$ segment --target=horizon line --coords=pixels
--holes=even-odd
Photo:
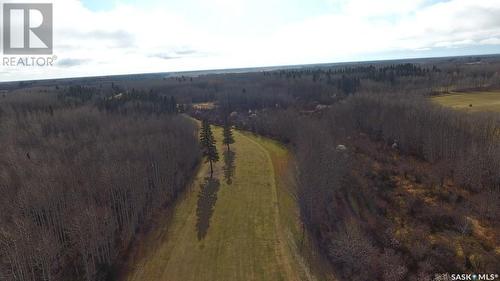
[[[274,71],[288,68],[311,67],[315,66],[322,67],[333,65],[363,64],[402,61],[409,61],[435,59],[465,58],[468,57],[481,57],[500,56],[500,52],[488,53],[461,55],[439,56],[416,57],[396,58],[384,59],[362,60],[342,61],[299,64],[271,65],[248,67],[222,68],[202,69],[185,70],[181,71],[149,72],[136,73],[114,74],[95,75],[85,76],[62,77],[34,79],[1,81],[0,80],[0,85],[11,83],[24,82],[43,82],[79,79],[88,79],[107,78],[133,76],[149,75],[182,74],[194,74],[204,72],[210,72],[205,75],[215,74],[248,73],[252,72],[265,71],[266,68],[275,68],[269,71]],[[217,72],[224,72],[222,73],[215,73]]]

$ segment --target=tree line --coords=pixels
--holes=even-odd
[[[0,259],[0,280],[112,280],[116,265],[127,246],[133,241],[135,235],[149,220],[154,211],[169,206],[191,178],[200,157],[198,147],[196,123],[182,116],[169,114],[152,114],[140,110],[117,114],[111,111],[101,110],[91,103],[69,106],[57,103],[57,98],[53,99],[46,95],[50,102],[40,104],[36,107],[31,104],[23,110],[23,101],[10,102],[17,97],[6,99],[1,103],[0,126]],[[80,90],[76,88],[69,91],[71,97]],[[49,111],[47,104],[53,105]]]
[[[471,220],[475,219],[493,232],[500,217],[500,209],[497,203],[500,198],[500,133],[498,114],[468,114],[454,111],[435,105],[420,95],[370,94],[356,94],[316,115],[306,115],[294,110],[277,109],[264,112],[249,122],[241,122],[239,126],[289,143],[296,155],[297,167],[297,199],[300,207],[302,220],[323,251],[342,276],[348,280],[430,280],[436,272],[494,271],[500,259],[494,251],[494,243],[473,233]],[[425,196],[419,196],[402,190],[401,181],[420,189]],[[424,198],[434,198],[438,205],[428,204]],[[429,236],[446,237],[446,240],[432,241]],[[456,252],[457,243],[463,252],[462,256]]]

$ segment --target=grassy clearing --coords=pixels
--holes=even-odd
[[[496,92],[478,92],[458,93],[454,93],[433,97],[432,100],[444,106],[450,107],[455,109],[464,110],[470,112],[490,111],[495,112],[500,112],[500,91]]]
[[[288,151],[286,147],[279,142],[250,133],[246,132],[242,133],[260,144],[270,155],[273,165],[276,177],[276,186],[278,201],[279,222],[281,226],[279,234],[287,251],[293,260],[291,264],[294,266],[294,270],[298,272],[301,280],[335,280],[332,274],[333,270],[329,262],[324,259],[319,253],[317,246],[315,246],[305,230],[301,222],[299,210],[296,201],[296,186],[294,170],[292,156]]]
[[[206,102],[204,103],[197,103],[193,104],[193,108],[197,110],[211,110],[215,108],[215,104],[212,102]]]
[[[224,178],[224,156],[216,166],[215,177],[219,179],[218,186],[199,192],[207,174],[207,164],[203,166],[191,189],[176,207],[171,219],[167,219],[141,241],[140,249],[128,260],[129,270],[124,280],[251,280],[313,280],[314,278],[300,255],[297,244],[301,236],[297,207],[290,193],[286,189],[287,183],[282,176],[288,164],[289,155],[285,148],[274,142],[245,133],[235,132],[236,144],[232,147],[236,154],[234,175],[230,186]],[[217,128],[214,132],[218,138],[219,152],[223,151],[221,144],[221,129]],[[200,238],[200,224],[205,227]]]

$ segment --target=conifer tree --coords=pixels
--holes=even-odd
[[[231,125],[228,119],[226,119],[223,129],[223,144],[227,146],[227,151],[230,151],[230,144],[232,144],[236,141],[234,139],[232,130]]]
[[[202,148],[203,156],[206,157],[206,162],[210,163],[210,176],[212,179],[213,173],[213,163],[219,161],[219,157],[216,146],[216,141],[211,130],[211,127],[207,119],[202,120],[202,126],[200,134],[200,143]]]

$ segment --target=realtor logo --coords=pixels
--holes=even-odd
[[[53,8],[51,3],[3,3],[3,49],[5,55],[51,55],[53,51]]]

